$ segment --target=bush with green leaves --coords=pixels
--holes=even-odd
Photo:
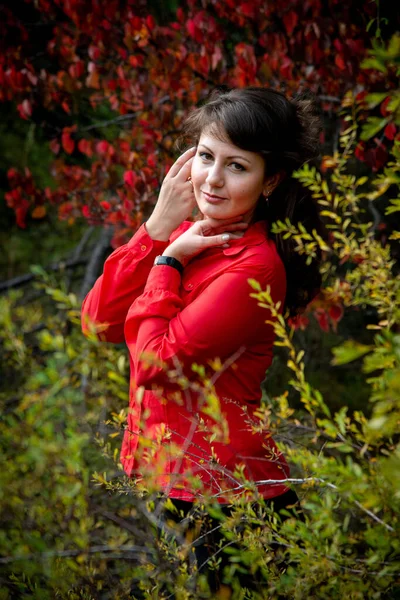
[[[370,111],[387,98],[367,98],[362,106],[350,91],[344,98],[342,109],[348,127],[341,136],[339,152],[324,162],[330,166],[321,172],[306,165],[294,175],[312,190],[323,211],[330,234],[327,242],[291,223],[275,223],[275,229],[296,240],[298,251],[313,256],[318,246],[326,253],[323,267],[324,289],[339,298],[348,311],[366,310],[366,327],[358,337],[348,338],[335,348],[326,370],[350,363],[366,385],[365,410],[331,409],[318,389],[310,385],[306,366],[307,352],[298,345],[298,332],[288,327],[268,293],[252,281],[253,295],[266,309],[266,315],[276,330],[276,344],[286,355],[290,390],[301,402],[301,409],[289,405],[289,388],[272,397],[266,394],[251,426],[258,431],[271,432],[292,465],[291,485],[301,499],[305,520],[288,517],[283,523],[260,500],[258,510],[236,498],[231,517],[222,517],[212,498],[203,497],[203,515],[218,518],[226,540],[209,564],[216,567],[223,552],[231,558],[220,598],[363,599],[397,599],[400,593],[400,279],[392,251],[400,233],[395,230],[388,239],[378,238],[376,223],[368,220],[372,205],[393,215],[399,208],[400,140],[394,139],[391,156],[381,174],[353,175],[357,142],[377,132]],[[22,293],[11,293],[0,300],[1,415],[0,430],[2,465],[1,471],[0,600],[23,598],[76,600],[133,598],[190,600],[213,597],[193,560],[192,540],[169,523],[164,534],[157,534],[161,507],[151,478],[140,482],[125,477],[119,463],[119,449],[128,407],[128,365],[126,348],[99,343],[96,336],[83,337],[80,327],[79,300],[43,271],[36,286],[47,296],[25,304]],[[210,381],[198,364],[194,369],[205,391],[205,408],[217,423],[224,424]],[[386,48],[378,47],[370,54],[386,68],[398,68],[399,37]],[[251,593],[237,584],[238,571],[247,571],[262,583]],[[399,92],[392,93],[390,118],[399,127]],[[238,471],[232,474],[238,486],[251,488]],[[180,378],[180,385],[188,387],[192,382]]]

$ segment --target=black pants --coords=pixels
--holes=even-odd
[[[204,513],[193,503],[180,500],[172,500],[176,510],[164,510],[164,518],[166,522],[179,524],[180,533],[193,544],[198,571],[206,574],[211,591],[217,591],[224,582],[224,569],[230,565],[230,555],[224,551],[224,547],[238,548],[236,544],[228,541],[221,532],[220,521]],[[304,520],[298,498],[295,492],[291,490],[282,495],[266,501],[266,505],[271,507],[278,514],[283,508],[291,515]],[[251,590],[259,588],[260,584],[259,578],[239,571],[236,576],[241,588],[245,587]],[[232,509],[229,505],[221,505],[222,512],[227,516],[231,515]],[[220,560],[217,569],[213,564],[216,557]],[[271,543],[271,551],[276,551],[277,544]],[[282,522],[288,516],[280,514]],[[288,565],[281,563],[282,571]]]

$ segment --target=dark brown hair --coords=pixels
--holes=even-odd
[[[273,239],[285,266],[287,278],[287,290],[285,306],[291,316],[300,313],[318,292],[321,284],[320,269],[321,251],[310,264],[306,264],[306,256],[295,251],[295,242],[290,238],[285,240],[283,234],[273,234],[270,229],[273,222],[289,218],[293,225],[300,223],[310,232],[314,229],[325,239],[326,233],[320,217],[318,207],[309,190],[290,175],[304,163],[313,161],[320,156],[320,144],[321,120],[316,102],[311,92],[305,92],[292,98],[270,88],[249,87],[227,91],[215,90],[203,106],[194,110],[185,121],[181,140],[197,145],[202,131],[211,126],[212,135],[228,140],[241,149],[259,153],[265,158],[266,177],[282,172],[284,177],[274,190],[268,200],[261,196],[256,207],[254,221],[265,220],[269,237]]]

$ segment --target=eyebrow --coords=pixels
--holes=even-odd
[[[247,162],[251,165],[251,161],[242,156],[238,155],[234,155],[236,156],[228,156],[225,158],[230,159],[239,159]],[[207,150],[211,153],[213,153],[212,150],[205,145],[203,144],[199,144],[199,146],[201,146]]]

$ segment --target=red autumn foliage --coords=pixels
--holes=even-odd
[[[359,67],[371,42],[364,21],[376,18],[376,3],[368,3],[309,0],[274,1],[192,0],[181,4],[172,18],[162,20],[142,3],[135,0],[114,0],[94,3],[90,0],[71,0],[60,2],[24,0],[30,17],[26,21],[39,27],[27,26],[13,8],[4,8],[0,20],[0,102],[12,102],[22,119],[42,125],[46,118],[57,114],[58,124],[47,129],[48,143],[55,157],[51,170],[54,182],[51,190],[38,190],[29,172],[10,175],[6,201],[15,212],[18,225],[24,227],[29,216],[44,219],[46,212],[37,206],[57,205],[59,218],[72,222],[82,216],[92,223],[113,224],[115,232],[113,247],[126,241],[155,203],[160,183],[174,160],[174,140],[188,111],[204,99],[213,87],[259,85],[283,89],[288,95],[307,87],[320,97],[322,109],[329,117],[338,107],[345,92],[357,86],[357,101],[361,104],[370,91],[388,89],[385,74],[375,70],[365,71]],[[386,158],[385,142],[394,140],[396,129],[390,122],[384,130],[385,139],[358,144],[356,156],[375,170],[381,168]],[[340,318],[326,306],[317,312],[321,327],[333,326]],[[386,118],[390,94],[380,108]],[[298,321],[300,327],[305,326],[307,316]],[[323,168],[329,169],[332,165],[326,160]]]

